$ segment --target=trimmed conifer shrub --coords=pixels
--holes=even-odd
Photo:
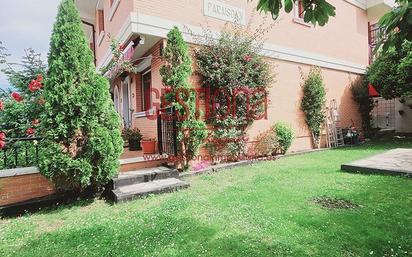
[[[52,32],[48,62],[49,69],[46,77],[44,90],[45,110],[42,120],[46,138],[42,142],[39,167],[41,172],[55,183],[58,188],[76,190],[80,191],[90,186],[95,189],[104,185],[117,173],[119,166],[119,158],[122,151],[123,143],[120,130],[120,119],[115,110],[109,94],[109,85],[107,80],[96,72],[93,62],[92,52],[83,31],[81,21],[77,10],[72,0],[63,0],[59,7],[57,18]]]
[[[199,119],[199,114],[196,109],[196,97],[194,89],[189,83],[188,79],[192,73],[192,62],[187,44],[185,43],[181,33],[176,26],[167,34],[167,47],[164,49],[163,56],[165,62],[160,71],[164,85],[170,89],[166,95],[165,99],[176,108],[178,117],[177,124],[178,151],[182,158],[182,166],[185,170],[189,168],[189,161],[197,154],[200,147],[207,135],[206,126],[205,122]]]
[[[302,73],[303,84],[302,86],[303,90],[303,96],[301,102],[301,109],[305,115],[305,120],[312,135],[313,143],[316,148],[320,147],[321,128],[325,120],[325,112],[326,94],[325,87],[322,75],[320,68],[316,67],[312,67],[306,77]]]

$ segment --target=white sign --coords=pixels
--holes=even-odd
[[[245,11],[245,10],[240,8],[223,3],[217,0],[204,0],[204,15],[207,16],[227,21],[244,25],[246,24]]]

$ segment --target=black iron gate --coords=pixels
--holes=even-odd
[[[176,121],[175,106],[163,108],[158,111],[157,119],[158,137],[158,148],[160,154],[166,154],[170,156],[177,156],[177,132]]]

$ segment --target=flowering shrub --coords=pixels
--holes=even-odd
[[[22,138],[32,136],[36,136],[41,122],[39,117],[43,111],[43,107],[41,103],[43,84],[43,75],[45,72],[45,66],[41,59],[39,54],[35,53],[32,49],[27,49],[22,59],[21,63],[17,64],[8,63],[5,59],[6,68],[2,70],[6,75],[10,84],[14,87],[2,92],[0,96],[0,130],[3,136],[0,139],[0,150],[5,146],[6,138]]]
[[[272,79],[269,66],[259,54],[262,44],[261,40],[264,30],[259,30],[253,35],[238,25],[231,28],[225,28],[217,40],[211,33],[205,33],[203,45],[198,48],[195,53],[199,72],[203,78],[203,86],[214,96],[210,99],[212,108],[208,110],[207,121],[213,127],[209,140],[213,147],[214,151],[233,156],[235,159],[245,153],[246,129],[256,120],[265,118],[266,114],[268,87]]]
[[[100,69],[100,72],[104,75],[110,79],[111,79],[117,74],[121,74],[124,72],[132,73],[136,73],[138,72],[137,68],[131,60],[126,57],[124,53],[125,47],[124,45],[120,44],[119,40],[111,37],[110,42],[110,46],[113,56],[113,58],[111,62],[110,62],[105,66]]]
[[[258,156],[268,156],[272,155],[276,153],[279,147],[279,143],[276,134],[273,129],[269,129],[257,135],[256,141],[254,145],[254,154]]]

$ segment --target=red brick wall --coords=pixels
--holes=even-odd
[[[31,174],[0,178],[0,206],[16,203],[28,200],[53,194],[55,191],[54,187],[51,182],[44,177],[39,173]]]

